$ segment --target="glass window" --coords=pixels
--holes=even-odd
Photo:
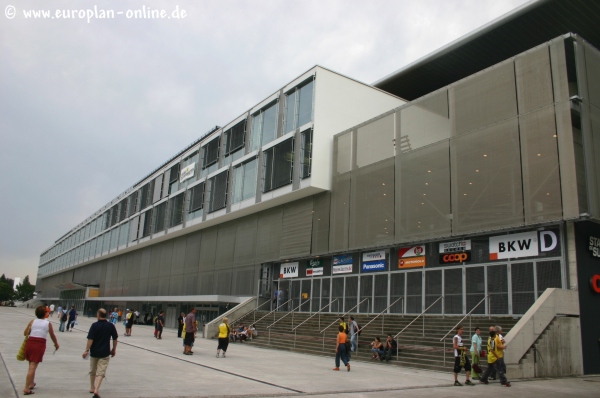
[[[301,86],[295,88],[290,92],[286,96],[285,123],[285,133],[288,133],[312,121],[313,101],[313,80],[310,80],[309,82]]]
[[[209,188],[209,207],[208,211],[212,212],[226,207],[227,193],[227,188],[228,172],[226,171],[215,176],[208,180]]]
[[[258,149],[259,145],[264,145],[274,140],[277,134],[277,101],[271,105],[265,108],[253,115],[251,144],[250,151]]]
[[[302,131],[301,138],[302,151],[301,156],[301,178],[308,178],[311,174],[312,152],[312,143],[313,131],[314,130],[310,129],[303,132]]]
[[[263,188],[263,192],[267,192],[291,183],[292,181],[293,157],[293,137],[270,148],[264,152]]]
[[[168,227],[176,226],[183,222],[183,204],[184,194],[182,193],[169,200],[169,213],[170,211],[169,219],[169,223]]]
[[[214,139],[207,144],[202,148],[203,152],[203,170],[210,166],[217,163],[219,154],[220,136],[219,138]]]
[[[285,133],[293,131],[296,127],[295,123],[296,121],[297,90],[295,89],[286,96],[285,122]]]
[[[110,240],[110,236],[111,232],[109,231],[107,231],[104,235],[103,246],[102,251],[105,252],[109,250]]]
[[[188,191],[190,196],[189,197],[188,220],[201,216],[203,211],[204,197],[204,189],[205,183],[203,182],[193,187]]]
[[[143,229],[142,238],[149,236],[151,234],[152,226],[152,215],[153,209],[150,209],[144,213],[144,225]]]
[[[255,196],[256,188],[257,166],[257,158],[236,167],[234,170],[233,182],[232,203],[236,203],[253,197]]]
[[[243,148],[245,143],[245,132],[246,120],[244,119],[231,128],[225,132],[225,155],[227,156]]]
[[[127,243],[127,239],[129,235],[129,222],[127,222],[120,226],[119,241],[119,245],[121,246],[126,244]]]
[[[260,145],[261,135],[262,116],[260,112],[252,117],[252,127],[251,134],[250,151],[258,149]]]
[[[190,155],[183,160],[181,164],[181,170],[179,174],[179,189],[187,187],[190,183],[195,182],[198,178],[199,152],[200,151],[195,151]]]
[[[167,204],[167,200],[158,205],[155,209],[155,224],[154,233],[162,231],[165,229],[165,220]]]
[[[179,182],[180,164],[178,163],[171,167],[169,177],[169,188],[168,193],[170,194],[173,192],[177,191],[179,188]]]
[[[110,243],[110,249],[112,249],[116,248],[118,244],[119,229],[120,228],[116,227],[112,229]]]

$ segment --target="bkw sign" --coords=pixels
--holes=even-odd
[[[554,250],[558,244],[558,238],[555,232],[551,231],[534,231],[522,233],[490,237],[489,244],[490,260],[526,257],[538,256],[542,252],[546,252]]]

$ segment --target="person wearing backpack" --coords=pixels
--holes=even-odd
[[[351,344],[351,352],[355,352],[357,350],[358,344],[358,337],[361,333],[361,329],[358,324],[355,320],[353,316],[351,316],[350,319],[349,325],[349,329]]]
[[[60,332],[64,332],[65,331],[65,327],[67,320],[67,312],[66,307],[65,309],[61,309],[59,315],[60,323],[59,330]]]

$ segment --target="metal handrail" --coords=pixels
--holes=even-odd
[[[370,298],[365,298],[355,306],[349,310],[345,313],[338,317],[335,321],[330,324],[324,329],[320,331],[320,333],[324,333],[326,330],[340,320],[338,319],[342,317],[343,317],[350,313],[351,312],[359,306],[365,301],[368,300],[370,301]]]
[[[239,317],[230,323],[231,326],[235,325],[238,321],[245,317],[249,314],[253,312],[255,316],[257,310],[266,304],[268,304],[272,301],[269,300],[252,310]],[[254,324],[256,321],[256,319],[254,315]]]
[[[404,328],[397,334],[394,337],[394,339],[397,339],[400,334],[404,332],[407,328],[413,324],[416,320],[422,316],[432,307],[441,299],[444,299],[444,296],[441,296],[437,299],[428,307],[421,313],[415,318]]]
[[[313,317],[321,313],[323,310],[324,309],[332,304],[339,299],[337,298],[335,299],[323,307],[317,312],[312,315],[298,325],[291,330],[294,331],[299,327],[305,323]],[[319,329],[320,327],[320,318],[319,320]]]
[[[280,308],[285,305],[291,301],[293,300],[291,299],[289,299],[289,300],[277,307],[273,310],[268,313],[262,317],[257,321],[255,321],[255,323],[259,322],[263,319],[276,311]]]
[[[307,300],[296,307],[275,321],[270,325],[265,328],[268,329],[270,328],[281,320],[288,316],[288,315],[292,314],[299,308],[311,300],[312,299],[307,299]]]
[[[453,332],[458,325],[460,325],[463,320],[467,317],[469,317],[469,329],[470,331],[472,327],[471,322],[471,316],[474,310],[478,307],[490,297],[490,294],[487,295],[471,309],[463,318],[446,333],[440,340],[441,343],[443,340],[444,346],[444,366],[446,363],[446,354],[447,356],[446,347],[446,340],[447,336]]]
[[[370,298],[365,298],[355,306],[345,313],[339,317],[319,333],[323,334],[323,352],[325,349],[325,334],[324,332],[333,325],[339,321],[339,318],[346,316],[347,314],[351,312],[362,304],[363,302],[368,300],[370,303]]]
[[[399,301],[402,300],[403,303],[404,297],[400,297],[395,301],[378,314],[368,322],[359,329],[361,330],[355,331],[355,332],[351,334],[351,339],[356,335],[363,330],[370,324],[378,318],[379,316],[384,315],[385,312]],[[384,326],[384,318],[382,318],[382,333],[385,333],[383,332]],[[356,352],[358,352],[358,338],[357,336],[357,341]]]

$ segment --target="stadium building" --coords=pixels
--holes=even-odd
[[[526,316],[550,287],[576,295],[583,372],[600,373],[598,308],[600,303],[600,56],[600,30],[597,23],[600,6],[594,2],[549,0],[531,2],[369,86],[316,65],[234,119],[205,134],[63,236],[40,255],[37,288],[44,299],[76,303],[80,310],[106,305],[140,309],[141,313],[166,310],[168,324],[174,325],[177,314],[195,307],[206,322],[252,297],[272,308],[284,302],[282,309],[314,312],[333,302],[326,311],[342,313],[355,307],[358,314],[418,314],[427,309],[430,314],[464,314]]]

